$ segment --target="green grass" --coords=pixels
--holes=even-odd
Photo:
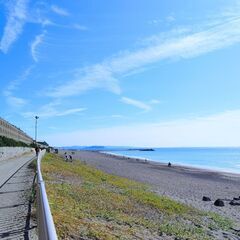
[[[76,238],[91,239],[156,239],[160,236],[172,236],[182,239],[212,239],[210,232],[222,230],[229,230],[232,226],[232,222],[216,214],[202,212],[196,209],[177,202],[166,197],[157,195],[149,190],[148,186],[128,179],[108,174],[87,165],[80,161],[75,161],[72,163],[68,163],[58,156],[53,154],[46,154],[42,162],[42,171],[46,182],[47,192],[58,235],[62,239]]]
[[[23,142],[14,140],[15,139],[8,138],[4,136],[0,136],[0,147],[29,147],[29,145]]]

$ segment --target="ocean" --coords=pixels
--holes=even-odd
[[[205,169],[215,170],[234,173],[240,173],[240,148],[154,148],[154,151],[125,150],[117,151],[106,151],[110,153],[130,157],[146,159],[158,162],[165,163],[171,162],[172,164],[181,165],[200,168]]]

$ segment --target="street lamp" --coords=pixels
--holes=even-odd
[[[37,148],[37,120],[40,118],[37,116],[35,116],[35,142]]]

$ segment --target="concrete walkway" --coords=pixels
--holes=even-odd
[[[34,176],[34,170],[28,167],[28,163],[34,156],[34,154],[30,154],[15,158],[0,162],[0,239],[37,239],[36,234],[36,224],[31,218],[31,211],[32,205],[30,199],[32,184]]]

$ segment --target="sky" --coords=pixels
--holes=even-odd
[[[240,0],[170,0],[166,1],[152,0],[106,0],[102,1],[94,0],[51,1],[39,0],[0,0],[0,100],[1,116],[34,138],[34,116],[38,115],[38,140],[47,141],[51,146],[96,145],[158,147],[199,147],[240,146]]]

